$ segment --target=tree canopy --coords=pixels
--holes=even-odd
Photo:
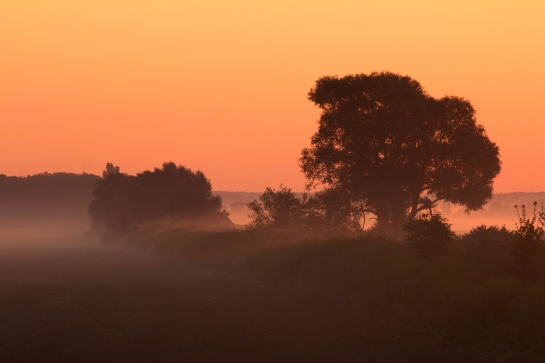
[[[191,169],[169,162],[163,164],[162,168],[156,168],[152,171],[145,171],[132,176],[119,172],[119,168],[109,163],[103,177],[95,186],[93,194],[94,198],[89,207],[89,211],[94,228],[103,229],[112,234],[122,234],[137,229],[143,225],[165,220],[193,225],[201,227],[205,226],[223,227],[231,225],[228,215],[223,208],[221,198],[213,194],[210,182],[201,171],[193,172]]]
[[[88,217],[85,211],[92,197],[93,186],[99,177],[91,174],[57,173],[44,172],[39,174],[31,175],[25,177],[0,175],[0,227],[20,227],[28,225],[59,226],[64,226],[68,223],[72,226],[84,226],[88,221]]]
[[[304,201],[298,198],[291,188],[285,187],[281,185],[278,191],[273,188],[267,187],[263,193],[255,200],[247,204],[250,211],[249,216],[252,220],[249,225],[251,228],[270,227],[280,229],[300,228],[304,223],[305,214],[304,207]]]
[[[257,229],[264,228],[270,228],[278,230],[304,231],[326,235],[336,234],[340,232],[361,231],[363,227],[362,222],[363,214],[354,208],[350,207],[355,205],[348,203],[346,196],[333,189],[324,190],[313,194],[303,193],[299,196],[290,188],[280,185],[279,189],[267,187],[264,192],[255,200],[247,204],[250,213],[248,215],[251,220],[248,227]]]
[[[378,223],[377,228],[383,234],[399,236],[405,221],[413,219],[420,211],[431,208],[439,201],[446,201],[465,206],[467,211],[478,210],[492,197],[492,182],[500,171],[499,148],[487,136],[484,128],[476,122],[475,111],[470,102],[462,98],[450,96],[437,99],[428,95],[417,81],[407,76],[391,73],[371,73],[345,76],[341,78],[328,76],[318,79],[308,98],[322,110],[318,130],[311,139],[311,146],[302,150],[300,166],[310,185],[321,185],[345,195],[351,204],[357,205],[360,212],[375,214]]]

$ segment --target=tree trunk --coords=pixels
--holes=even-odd
[[[402,239],[403,235],[403,227],[405,223],[406,219],[406,211],[401,202],[399,205],[391,205],[392,212],[391,210],[392,217],[391,222],[391,235],[394,239],[398,240]]]
[[[377,232],[384,237],[391,238],[398,240],[402,238],[402,234],[403,226],[406,220],[406,211],[402,202],[393,203],[389,202],[377,208]]]
[[[390,217],[389,208],[385,205],[383,206],[377,207],[377,211],[376,215],[377,221],[377,227],[376,229],[378,233],[382,236],[388,237],[390,233]]]

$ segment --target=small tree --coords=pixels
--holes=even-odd
[[[433,215],[427,214],[408,221],[404,227],[404,240],[415,249],[416,252],[427,257],[441,254],[446,252],[450,243],[455,235],[451,229],[451,225],[447,223],[445,219],[438,214]]]
[[[304,216],[303,205],[302,200],[298,198],[291,188],[285,187],[281,185],[278,191],[273,188],[267,187],[264,192],[258,198],[247,205],[250,211],[249,216],[251,219],[249,226],[253,228],[266,227],[271,227],[281,229],[289,229],[303,226]]]
[[[103,172],[103,177],[105,180],[108,176],[118,174],[120,173],[120,169],[119,166],[114,166],[113,163],[108,163],[106,164],[106,168]]]

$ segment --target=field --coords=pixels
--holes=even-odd
[[[509,255],[504,249],[485,246],[454,246],[449,254],[431,259],[419,258],[405,246],[367,238],[339,239],[301,242],[298,235],[261,235],[246,231],[187,233],[172,231],[130,242],[132,246],[99,243],[94,236],[69,235],[3,236],[0,251],[0,352],[2,362],[125,362],[144,361],[189,362],[332,362],[543,362],[545,335],[545,287],[542,282],[529,284],[519,282],[510,274]]]

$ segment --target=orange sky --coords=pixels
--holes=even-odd
[[[504,168],[495,185],[496,192],[545,190],[545,142],[545,1],[304,1],[62,0],[1,0],[0,11],[0,174],[19,175],[59,171],[101,173],[106,162],[114,162],[125,172],[136,173],[170,160],[204,172],[211,180],[214,189],[257,191],[282,183],[301,191],[305,185],[296,160],[316,129],[319,111],[306,99],[309,90],[319,76],[391,71],[412,76],[433,96],[455,95],[469,99],[477,110],[478,121],[484,125],[491,139],[499,144]]]

